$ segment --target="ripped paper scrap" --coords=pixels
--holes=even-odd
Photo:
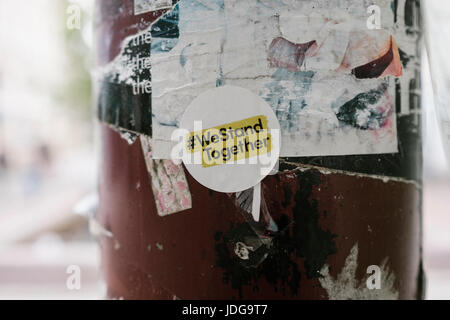
[[[252,213],[253,219],[257,222],[259,222],[260,217],[261,197],[261,183],[258,183],[253,189],[253,194],[252,209]]]
[[[192,208],[192,199],[185,173],[182,165],[177,165],[171,160],[156,160],[152,159],[152,144],[151,139],[145,136],[141,135],[140,138],[143,153],[150,178],[156,205],[159,216],[163,217]]]
[[[172,7],[172,0],[134,0],[134,14],[137,15],[149,12],[170,8]]]

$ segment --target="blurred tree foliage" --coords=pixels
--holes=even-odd
[[[58,14],[61,18],[61,25],[65,31],[60,34],[63,38],[64,52],[67,61],[65,70],[62,72],[60,88],[57,88],[56,99],[63,104],[68,107],[79,112],[82,117],[91,117],[92,98],[92,89],[90,72],[92,57],[91,48],[86,42],[82,35],[93,31],[91,29],[92,13],[84,10],[82,6],[77,6],[80,10],[80,28],[68,28],[67,21],[73,15],[67,11],[70,6],[77,5],[75,1],[63,0],[65,1],[58,1]]]

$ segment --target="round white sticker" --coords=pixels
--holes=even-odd
[[[278,121],[270,106],[261,98],[250,91],[241,87],[223,86],[205,92],[196,98],[187,109],[182,118],[180,124],[184,136],[183,161],[187,169],[194,178],[203,185],[216,191],[230,193],[246,190],[256,185],[273,170],[278,161],[280,150],[280,129]]]

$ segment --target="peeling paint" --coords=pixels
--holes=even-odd
[[[397,182],[414,185],[418,190],[422,190],[422,185],[416,181],[402,178],[398,177],[393,177],[367,174],[334,169],[319,167],[313,165],[309,165],[296,163],[291,162],[280,159],[280,164],[283,164],[282,169],[284,166],[284,171],[294,171],[298,170],[304,172],[310,170],[316,170],[325,175],[334,174],[339,174],[358,177],[363,178],[369,178],[383,181],[385,183],[393,182]]]
[[[329,266],[325,265],[319,273],[323,276],[319,279],[321,286],[327,291],[329,300],[398,300],[399,294],[394,285],[395,281],[395,275],[389,270],[388,263],[388,258],[384,259],[380,266],[381,272],[381,289],[368,289],[366,283],[366,279],[359,281],[356,277],[356,271],[358,267],[358,244],[355,244],[345,261],[345,265],[335,279],[329,273]]]
[[[114,242],[114,250],[119,250],[121,247],[121,245],[119,241],[115,239]]]

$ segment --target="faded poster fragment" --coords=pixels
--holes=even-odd
[[[173,25],[163,25],[158,20],[155,24],[161,29],[157,37],[152,33],[151,63],[152,85],[152,117],[154,144],[154,158],[169,158],[171,134],[179,125],[180,119],[190,102],[203,92],[216,86],[231,85],[247,88],[267,101],[276,114],[282,130],[282,156],[310,156],[393,153],[397,152],[397,133],[395,109],[395,78],[403,75],[405,71],[401,63],[398,43],[405,35],[396,29],[393,9],[389,1],[376,1],[366,5],[365,1],[295,0],[250,0],[246,1],[230,0],[187,1],[181,0],[162,19],[177,13],[177,35],[168,32]],[[368,29],[367,22],[370,16],[367,12],[368,7],[375,3],[381,8],[381,29]]]
[[[150,62],[150,49],[151,37],[149,33],[144,33],[142,35],[125,39],[125,45],[119,55],[110,63],[96,72],[97,84],[99,88],[99,93],[97,101],[97,112],[100,120],[113,126],[119,129],[148,135],[152,134],[151,103]]]
[[[178,10],[172,10],[167,14],[149,27],[136,34],[127,37],[123,40],[120,52],[110,63],[96,70],[95,76],[99,91],[97,106],[98,118],[102,121],[122,130],[152,136],[151,77],[150,70],[151,66],[150,55],[151,46],[157,47],[161,50],[168,50],[176,44],[179,35],[178,28]],[[140,13],[157,10],[170,8],[178,0],[168,1],[148,1],[135,1],[135,10],[144,10]],[[168,5],[163,6],[164,2]]]
[[[156,160],[152,159],[152,146],[151,139],[142,135],[140,139],[144,156],[151,181],[151,183],[159,216],[165,216],[192,208],[192,201],[188,183],[184,171],[183,166],[174,164],[172,160]]]

